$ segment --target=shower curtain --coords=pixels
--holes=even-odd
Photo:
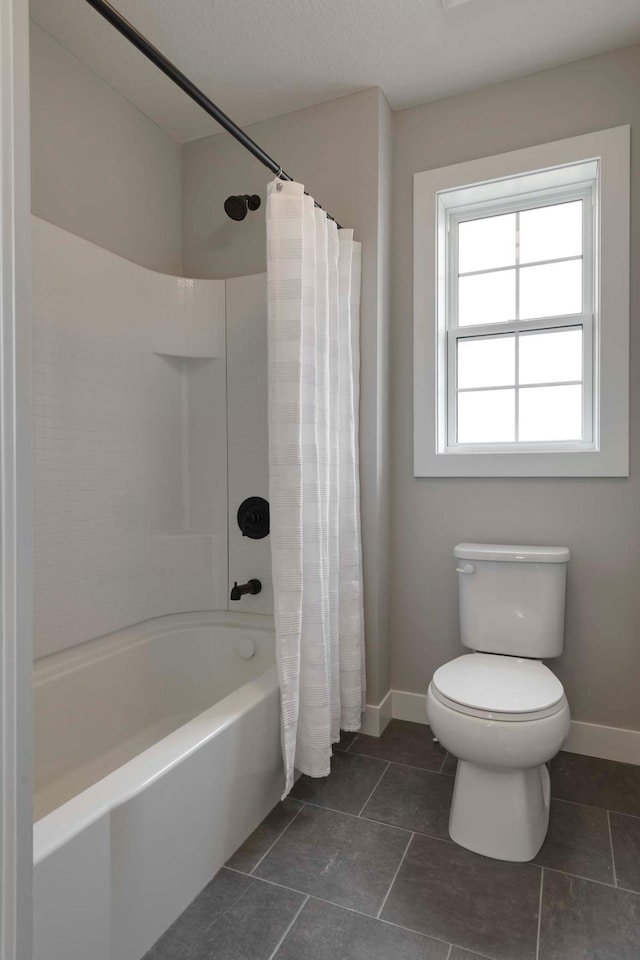
[[[363,602],[358,459],[359,338],[360,244],[353,241],[353,230],[338,230],[298,183],[277,180],[269,185],[267,205],[269,416],[269,447],[272,569],[277,660],[281,691],[282,739],[287,795],[294,783],[294,769],[316,778],[330,773],[331,744],[339,740],[341,730],[358,731],[365,703]]]

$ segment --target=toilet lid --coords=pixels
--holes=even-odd
[[[471,709],[493,714],[538,714],[559,704],[564,698],[563,686],[556,676],[540,661],[500,655],[475,653],[460,657],[440,667],[434,674],[433,685],[436,691],[449,701]]]

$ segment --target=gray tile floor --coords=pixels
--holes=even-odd
[[[429,727],[393,720],[381,738],[345,734],[336,749],[330,777],[322,780],[299,779],[290,798],[279,804],[147,955],[146,960],[483,960],[640,960],[640,768],[561,752],[551,764],[553,798],[549,834],[533,863],[509,864],[475,855],[450,842],[447,828],[456,762],[432,738]]]

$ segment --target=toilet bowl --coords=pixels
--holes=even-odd
[[[534,858],[543,843],[548,827],[550,799],[549,776],[546,764],[559,750],[567,735],[570,717],[568,704],[560,682],[541,662],[498,655],[471,654],[458,658],[436,672],[427,694],[427,713],[434,734],[445,748],[459,760],[450,815],[449,830],[452,839],[466,848],[489,857],[511,861],[525,861]]]
[[[459,759],[448,828],[453,841],[481,855],[508,861],[533,860],[544,841],[548,829],[550,798],[548,761],[559,751],[569,731],[570,711],[561,682],[541,659],[560,655],[563,646],[565,581],[569,552],[566,548],[464,543],[456,546],[462,644],[475,651],[444,664],[435,672],[427,693],[427,717],[435,736],[447,751]]]

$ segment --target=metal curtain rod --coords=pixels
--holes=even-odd
[[[106,0],[85,0],[96,11],[215,120],[247,150],[277,177],[287,181],[293,181],[293,177],[286,173],[278,163],[274,160],[246,133],[238,126],[184,74]],[[338,229],[341,225],[327,212],[327,217],[336,223]],[[323,209],[318,202],[314,201],[316,207]]]

